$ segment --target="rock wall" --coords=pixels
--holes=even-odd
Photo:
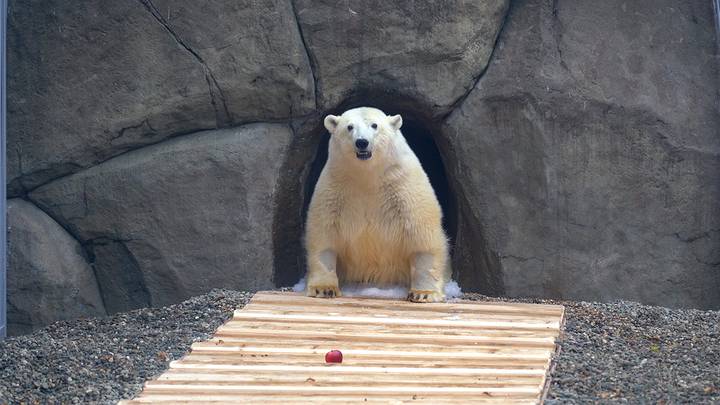
[[[10,0],[8,42],[8,193],[12,199],[29,201],[49,215],[45,226],[62,228],[82,249],[78,258],[93,271],[107,312],[174,302],[216,287],[258,289],[291,283],[304,272],[301,242],[303,211],[312,188],[312,169],[322,165],[322,116],[359,105],[373,105],[398,114],[433,136],[449,180],[454,270],[464,289],[492,294],[604,300],[623,298],[670,306],[720,308],[720,152],[717,52],[711,2],[638,2],[574,0],[496,0],[444,2],[442,7],[414,2],[269,0],[208,2],[145,0],[122,0],[111,3]],[[24,273],[31,265],[14,261],[9,273]],[[15,242],[10,253],[26,248]]]
[[[462,105],[445,121],[443,132],[456,158],[449,177],[460,177],[459,188],[484,227],[490,250],[498,255],[505,292],[513,296],[546,296],[588,300],[630,299],[657,305],[720,308],[720,120],[718,114],[718,70],[712,9],[709,2],[628,2],[564,1],[553,2],[523,1],[515,2],[489,68]]]
[[[30,203],[19,199],[10,199],[7,204],[8,214],[8,263],[9,269],[7,283],[8,312],[7,316],[9,333],[14,335],[30,332],[33,328],[46,325],[57,320],[84,317],[102,316],[106,314],[104,304],[99,292],[98,283],[79,243],[46,214]]]
[[[174,138],[163,143],[138,149],[78,173],[61,178],[31,192],[29,198],[63,224],[85,245],[91,255],[108,311],[117,312],[143,306],[163,306],[194,295],[199,295],[215,287],[254,290],[272,288],[271,222],[274,191],[281,158],[287,151],[292,132],[284,124],[249,124],[238,128],[215,130]]]
[[[281,1],[214,1],[210,4],[190,1],[179,2],[122,0],[111,2],[88,1],[72,5],[60,0],[9,1],[8,26],[8,125],[10,129],[7,168],[10,195],[17,195],[61,176],[87,168],[127,151],[158,142],[172,136],[253,121],[285,119],[313,111],[315,99],[312,73],[290,3]]]

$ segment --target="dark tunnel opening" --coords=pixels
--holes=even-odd
[[[403,118],[402,132],[408,143],[418,157],[429,178],[443,211],[443,226],[449,239],[453,278],[465,292],[477,292],[495,296],[504,294],[502,271],[497,253],[488,246],[481,221],[473,211],[467,192],[468,185],[464,184],[457,172],[459,167],[453,147],[446,142],[442,130],[442,117],[430,115],[428,108],[409,97],[385,92],[359,90],[336,108],[296,121],[293,125],[295,137],[290,147],[291,151],[282,169],[283,173],[276,198],[275,217],[273,225],[273,282],[278,287],[293,286],[306,273],[305,252],[303,242],[305,219],[313,191],[327,159],[329,135],[321,122],[327,113],[338,115],[354,107],[369,106],[378,108],[390,115],[401,114]]]

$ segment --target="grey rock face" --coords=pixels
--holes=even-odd
[[[177,138],[125,154],[81,172],[50,183],[31,193],[30,197],[59,220],[68,224],[71,231],[87,244],[94,255],[95,266],[109,313],[146,305],[161,306],[219,287],[254,290],[272,287],[271,233],[274,195],[279,167],[291,138],[291,131],[287,126],[278,124],[253,124],[234,129],[213,130]]]
[[[141,0],[184,46],[197,55],[211,73],[218,93],[218,103],[222,105],[228,122],[285,118],[310,113],[315,107],[314,81],[309,61],[290,2],[273,0],[252,1],[222,0],[209,2],[166,0]]]
[[[32,204],[20,199],[10,199],[8,203],[8,262],[9,270],[7,274],[8,319],[8,330],[11,335],[24,334],[58,320],[82,317],[102,316],[106,314],[98,288],[98,284],[92,269],[86,260],[80,244],[51,218]]]
[[[289,2],[268,1],[255,2],[159,2],[124,0],[109,2],[83,2],[70,5],[65,1],[11,1],[8,25],[8,174],[10,195],[18,195],[52,179],[98,163],[122,152],[159,141],[169,136],[259,119],[278,119],[309,112],[314,106],[314,90],[311,70]]]
[[[442,2],[380,1],[343,2],[298,0],[212,1],[125,0],[104,2],[10,1],[8,43],[8,187],[10,196],[27,196],[84,246],[78,257],[92,263],[107,312],[170,304],[217,287],[253,290],[294,283],[305,270],[301,240],[304,212],[324,156],[323,114],[361,105],[375,106],[405,118],[404,134],[427,146],[423,156],[437,179],[447,179],[446,217],[454,248],[452,265],[463,290],[489,294],[595,300],[627,299],[668,306],[720,308],[720,119],[717,45],[711,2],[553,0],[494,0]],[[40,243],[26,237],[27,247]]]
[[[439,114],[444,113],[470,89],[487,64],[508,6],[508,0],[457,1],[445,2],[385,1],[371,1],[349,2],[296,0],[297,17],[311,56],[317,79],[319,102],[323,108],[334,108],[347,98],[361,95],[367,103],[376,103],[373,97],[409,98]]]
[[[557,1],[553,3],[529,0],[514,5],[488,70],[462,105],[448,118],[443,130],[453,157],[450,177],[457,178],[458,193],[482,226],[489,250],[500,260],[497,269],[507,294],[591,300],[631,299],[657,305],[717,308],[720,304],[720,146],[718,110],[716,44],[710,3],[660,1],[650,3]]]

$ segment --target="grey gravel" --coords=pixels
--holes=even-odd
[[[0,343],[0,404],[35,403],[114,403],[123,398],[131,398],[140,392],[145,381],[163,372],[171,360],[180,358],[189,348],[192,342],[207,339],[214,330],[230,317],[234,309],[245,304],[252,294],[225,290],[215,290],[205,295],[195,297],[179,304],[161,308],[142,309],[107,317],[58,322],[32,334],[10,338]]]
[[[691,404],[720,403],[720,311],[685,310],[643,305],[632,302],[615,302],[609,304],[587,303],[566,303],[567,319],[559,357],[554,372],[549,398],[556,399],[558,403],[606,403],[615,402],[668,404],[687,403]]]
[[[565,325],[561,336],[559,354],[556,358],[549,392],[545,404],[627,403],[632,404],[720,404],[720,311],[685,309],[672,309],[626,301],[598,303],[530,299],[517,301],[565,305]],[[465,294],[466,299],[495,299],[475,294]]]
[[[657,307],[622,301],[607,303],[570,302],[534,299],[517,301],[566,305],[566,319],[546,404],[629,403],[675,404],[679,403],[702,404],[720,403],[720,312]],[[134,397],[141,389],[143,383],[164,371],[171,360],[180,358],[194,341],[204,340],[221,324],[230,317],[234,309],[247,303],[252,294],[225,290],[215,290],[210,293],[169,307],[142,309],[109,317],[60,322],[29,335],[10,338],[0,344],[0,403],[113,403],[120,399]],[[474,300],[498,299],[467,293],[464,298]]]

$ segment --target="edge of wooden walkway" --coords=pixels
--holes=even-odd
[[[545,402],[560,346],[556,344],[564,327],[565,309],[562,305],[458,300],[445,303],[415,303],[379,298],[312,298],[296,293],[262,291],[257,293],[206,341],[193,343],[190,352],[169,364],[169,369],[146,383],[135,399],[120,401],[121,404],[152,403],[310,403],[485,403],[536,404]],[[345,357],[343,364],[325,365],[324,353],[331,348],[341,349]]]

